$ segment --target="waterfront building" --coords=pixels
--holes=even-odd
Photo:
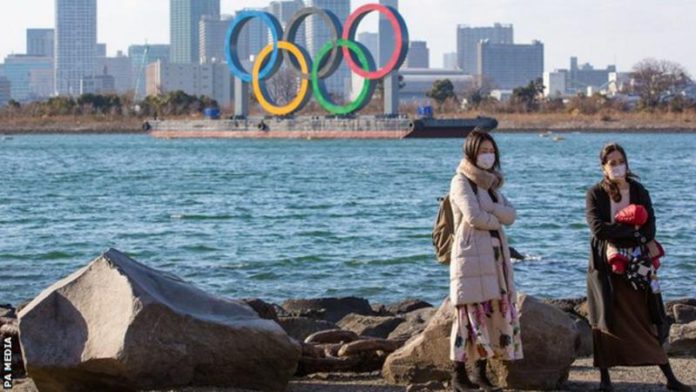
[[[54,29],[38,28],[26,29],[26,42],[27,40],[26,54],[31,56],[42,57],[49,57],[53,58],[54,54],[54,38],[55,34]]]
[[[98,94],[96,95],[114,94],[116,93],[115,86],[115,79],[112,75],[104,74],[99,75],[91,76],[82,78],[80,86],[80,94]]]
[[[2,76],[0,76],[0,107],[2,107],[6,105],[11,98],[11,82],[6,77]]]
[[[128,54],[131,64],[131,74],[132,88],[136,93],[136,97],[143,97],[146,93],[146,66],[159,60],[168,62],[170,54],[170,45],[164,44],[149,44],[147,45],[131,45],[128,49]]]
[[[459,25],[457,28],[457,49],[458,67],[466,73],[474,75],[478,73],[478,45],[480,41],[485,40],[492,44],[513,44],[513,26],[499,23],[495,23],[492,27],[472,27],[465,25]]]
[[[570,69],[568,73],[568,80],[567,82],[569,94],[575,94],[581,92],[586,92],[588,88],[594,90],[604,89],[609,82],[609,75],[616,72],[616,65],[610,65],[605,69],[595,69],[591,64],[587,63],[579,66],[577,57],[571,57],[570,62]]]
[[[32,56],[21,54],[7,56],[4,61],[4,73],[6,78],[10,81],[12,88],[11,96],[14,100],[22,102],[34,100],[50,96],[54,88],[53,80],[54,66],[52,58],[40,56]]]
[[[225,42],[227,30],[231,22],[232,16],[227,16],[219,19],[209,16],[204,16],[199,23],[199,58],[201,64],[214,63],[221,63],[226,62],[225,53]]]
[[[170,61],[174,63],[192,63],[196,64],[200,62],[200,50],[199,46],[200,38],[200,22],[202,17],[207,16],[215,20],[220,20],[220,0],[170,0],[170,38],[171,48]]]
[[[154,95],[163,94],[179,90],[183,91],[190,95],[203,95],[216,100],[221,107],[231,105],[233,98],[233,78],[226,64],[217,63],[205,64],[178,64],[158,61],[147,66],[147,95]]]
[[[82,78],[95,75],[97,52],[97,0],[55,0],[55,62],[54,66],[55,74],[55,93],[61,95],[75,95],[79,93]]]
[[[480,41],[479,46],[479,55],[478,74],[491,81],[498,89],[513,89],[517,87],[525,86],[532,81],[543,77],[544,67],[544,46],[540,41],[535,41],[531,44],[495,44],[488,41]]]
[[[405,64],[404,64],[406,68],[430,68],[430,64],[429,60],[430,54],[429,48],[427,46],[427,42],[423,41],[411,41],[410,43],[409,50]]]
[[[461,70],[439,69],[409,68],[402,68],[399,72],[403,87],[399,90],[400,102],[405,103],[411,102],[422,103],[427,103],[431,101],[426,94],[431,91],[435,81],[440,80],[448,79],[454,84],[456,94],[460,95],[474,82],[474,77],[465,73]]]
[[[381,67],[385,65],[391,57],[395,47],[395,36],[393,28],[389,20],[384,14],[380,13],[379,16],[378,28],[379,40],[379,50],[375,55],[375,61],[378,67]],[[399,0],[379,0],[379,4],[393,8],[397,10],[399,9]]]
[[[122,52],[118,50],[116,57],[102,57],[97,60],[98,66],[101,73],[112,76],[114,80],[113,90],[117,93],[122,94],[133,90],[132,73],[131,59]]]
[[[567,70],[557,70],[553,72],[545,72],[543,81],[544,87],[544,97],[557,98],[565,96],[567,93],[567,86],[568,74]]]
[[[459,69],[458,63],[457,54],[456,52],[451,52],[449,53],[445,53],[443,56],[443,68],[446,69],[454,70],[455,69]]]

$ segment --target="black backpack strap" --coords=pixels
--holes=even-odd
[[[475,195],[478,195],[478,187],[476,183],[472,180],[469,178],[465,176],[471,187]]]

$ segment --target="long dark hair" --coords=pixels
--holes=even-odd
[[[491,135],[488,132],[481,130],[478,127],[468,134],[463,148],[466,159],[476,167],[478,153],[482,143],[486,141],[490,141],[495,149],[495,162],[493,168],[500,171],[501,166],[500,161],[499,150],[495,141]]]
[[[627,156],[623,147],[616,143],[609,143],[603,147],[600,153],[600,161],[603,168],[607,163],[609,155],[613,152],[618,151],[623,156],[626,166],[626,180],[637,180],[640,178],[632,172],[631,172]],[[604,172],[604,177],[601,183],[602,188],[608,193],[613,201],[617,203],[621,201],[621,196],[618,184],[616,181],[612,180]]]

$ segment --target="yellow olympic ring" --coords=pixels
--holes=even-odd
[[[274,49],[274,44],[269,44],[260,52],[254,64],[252,74],[252,85],[253,91],[263,109],[272,115],[281,116],[289,115],[302,108],[309,91],[309,80],[305,79],[301,79],[297,95],[291,102],[284,106],[279,106],[273,103],[266,95],[265,89],[262,88],[259,74],[266,58]],[[278,41],[277,48],[288,52],[295,57],[299,64],[302,74],[309,74],[310,68],[307,59],[299,47],[292,43],[287,41]]]

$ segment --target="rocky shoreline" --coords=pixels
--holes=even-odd
[[[446,391],[449,374],[449,332],[452,324],[451,307],[447,299],[436,305],[412,298],[396,304],[377,304],[361,298],[292,299],[276,305],[259,299],[229,300],[212,296],[171,275],[151,269],[111,249],[86,266],[48,288],[34,300],[15,309],[8,305],[0,307],[0,335],[12,340],[12,366],[16,390],[33,391],[39,388],[138,390],[221,391],[261,390],[266,391]],[[526,359],[511,363],[490,360],[489,374],[508,390],[586,390],[596,388],[599,376],[592,367],[592,338],[587,316],[586,298],[543,300],[520,294],[518,300]],[[667,349],[674,362],[675,372],[688,384],[696,384],[696,299],[683,299],[666,303],[671,326]],[[644,391],[661,390],[662,379],[654,370],[620,368],[614,371],[618,390]]]

